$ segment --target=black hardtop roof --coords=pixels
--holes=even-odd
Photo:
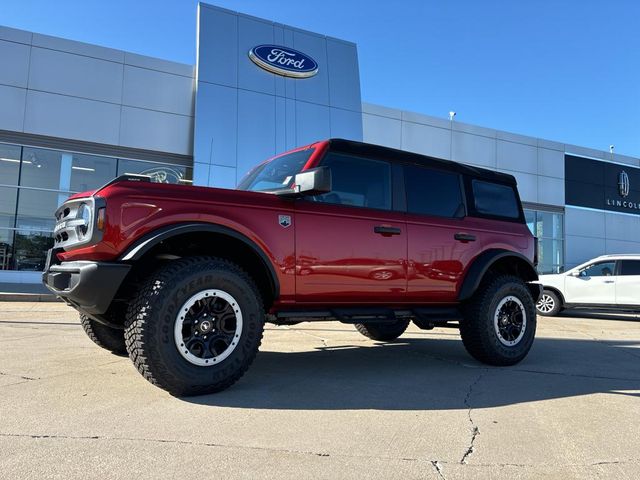
[[[452,171],[462,174],[491,181],[505,184],[516,185],[516,179],[511,175],[483,168],[461,164],[457,162],[437,158],[378,145],[343,139],[335,138],[329,140],[329,150],[332,151],[346,153],[367,157],[371,157],[389,161],[435,167],[440,169]]]

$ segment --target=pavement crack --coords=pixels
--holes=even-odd
[[[430,461],[430,462],[436,471],[438,475],[438,478],[443,479],[441,480],[446,480],[446,476],[445,478],[443,471],[442,466],[437,460],[435,460]]]
[[[471,398],[474,388],[480,381],[485,374],[483,371],[470,385],[465,398],[464,403],[467,408],[467,415],[471,428],[471,438],[467,449],[461,459],[459,464],[466,464],[469,457],[474,453],[475,445],[475,441],[480,432],[478,427],[473,420],[472,411]]]
[[[5,376],[13,377],[21,379],[31,381],[38,380],[41,378],[30,377],[22,375],[17,374],[13,374],[4,372],[0,372],[0,375]]]

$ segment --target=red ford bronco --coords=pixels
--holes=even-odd
[[[304,321],[333,320],[353,324],[361,334],[385,343],[400,337],[411,321],[423,330],[445,325],[459,328],[464,346],[475,359],[493,365],[512,365],[523,359],[531,348],[536,328],[535,304],[540,294],[535,265],[535,240],[527,228],[514,177],[505,174],[369,144],[335,139],[304,146],[266,161],[249,172],[235,190],[151,183],[148,177],[125,175],[94,191],[74,195],[56,211],[55,246],[50,252],[43,278],[46,287],[79,311],[84,331],[96,344],[118,354],[128,354],[140,373],[152,383],[176,395],[193,395],[221,391],[236,382],[251,365],[261,342],[265,322],[290,325]]]

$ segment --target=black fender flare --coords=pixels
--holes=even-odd
[[[525,281],[529,282],[538,280],[538,275],[535,267],[530,260],[520,253],[501,249],[490,249],[477,256],[469,268],[468,267],[467,273],[462,283],[458,296],[458,301],[463,301],[469,299],[475,293],[487,271],[497,262],[508,257],[512,257],[523,265],[528,277]]]
[[[128,247],[125,251],[118,259],[123,262],[132,262],[140,259],[146,253],[159,243],[163,241],[181,234],[201,232],[221,234],[241,241],[258,255],[267,269],[270,277],[275,298],[279,298],[280,287],[277,275],[272,263],[262,248],[261,248],[252,240],[243,234],[228,227],[216,224],[208,223],[191,222],[175,224],[159,228],[143,236]]]

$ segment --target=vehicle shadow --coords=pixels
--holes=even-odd
[[[404,410],[439,410],[493,407],[600,393],[640,396],[640,352],[637,341],[606,341],[548,338],[538,338],[528,357],[518,365],[511,367],[489,367],[473,360],[466,353],[459,338],[409,338],[390,344],[345,345],[292,353],[266,351],[259,353],[250,371],[235,386],[218,394],[183,398],[187,402],[213,406],[264,409],[344,410],[355,409]]]

